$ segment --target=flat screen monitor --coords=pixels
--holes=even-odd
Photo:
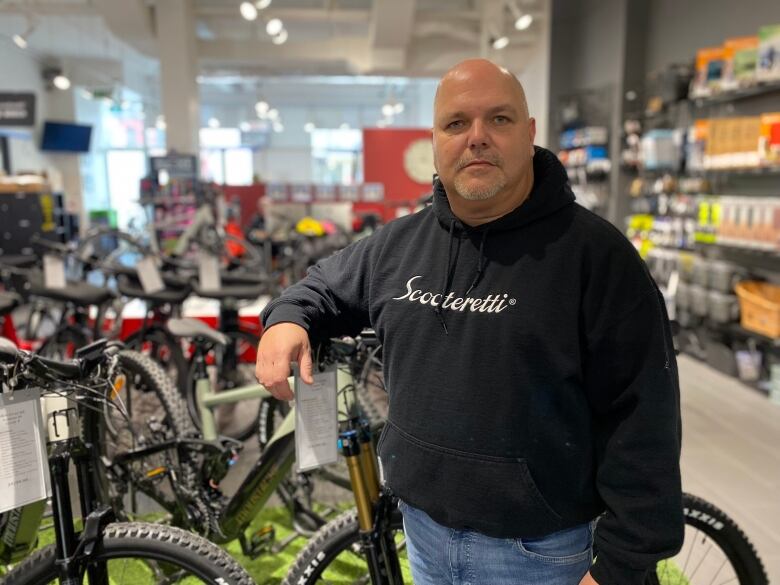
[[[46,151],[73,152],[89,152],[92,127],[90,126],[48,121],[44,123],[41,150]]]

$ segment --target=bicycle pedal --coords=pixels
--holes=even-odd
[[[272,525],[268,525],[252,534],[250,541],[249,554],[250,558],[256,558],[263,554],[271,552],[276,538],[275,529]]]

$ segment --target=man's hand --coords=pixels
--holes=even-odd
[[[599,585],[597,581],[591,576],[590,572],[588,572],[583,578],[580,582],[580,584],[578,585]]]
[[[275,398],[282,400],[291,400],[295,397],[288,381],[290,373],[290,362],[299,363],[301,379],[307,384],[313,384],[312,369],[311,349],[307,331],[298,325],[291,323],[279,323],[266,330],[262,336],[258,348],[255,374],[259,382],[265,386]]]

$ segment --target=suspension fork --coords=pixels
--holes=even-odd
[[[392,533],[384,529],[387,510],[379,496],[380,489],[375,450],[366,424],[361,424],[357,430],[349,430],[339,434],[339,447],[347,463],[358,513],[358,521],[361,543],[366,556],[372,585],[398,585],[403,583],[396,549]]]

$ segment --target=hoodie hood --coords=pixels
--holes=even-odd
[[[484,230],[494,232],[518,228],[549,215],[574,202],[575,198],[568,186],[568,177],[564,167],[552,152],[541,147],[535,146],[535,153],[533,161],[534,183],[529,197],[522,205],[494,221],[474,227],[467,226],[453,214],[444,186],[438,178],[434,182],[433,210],[440,224],[449,231],[454,221],[454,230],[479,232]]]
[[[568,177],[565,169],[553,153],[536,145],[533,163],[534,183],[529,197],[520,206],[503,216],[493,221],[473,227],[465,224],[453,214],[447,195],[442,182],[437,178],[434,184],[433,209],[440,225],[449,232],[446,262],[443,268],[441,295],[449,288],[458,255],[455,253],[455,263],[452,262],[453,239],[460,239],[460,234],[480,234],[479,255],[472,282],[465,294],[468,295],[481,279],[487,264],[484,253],[486,241],[489,234],[518,228],[552,214],[574,202],[575,198],[568,184]],[[441,305],[433,309],[443,329],[448,335],[448,330]]]

